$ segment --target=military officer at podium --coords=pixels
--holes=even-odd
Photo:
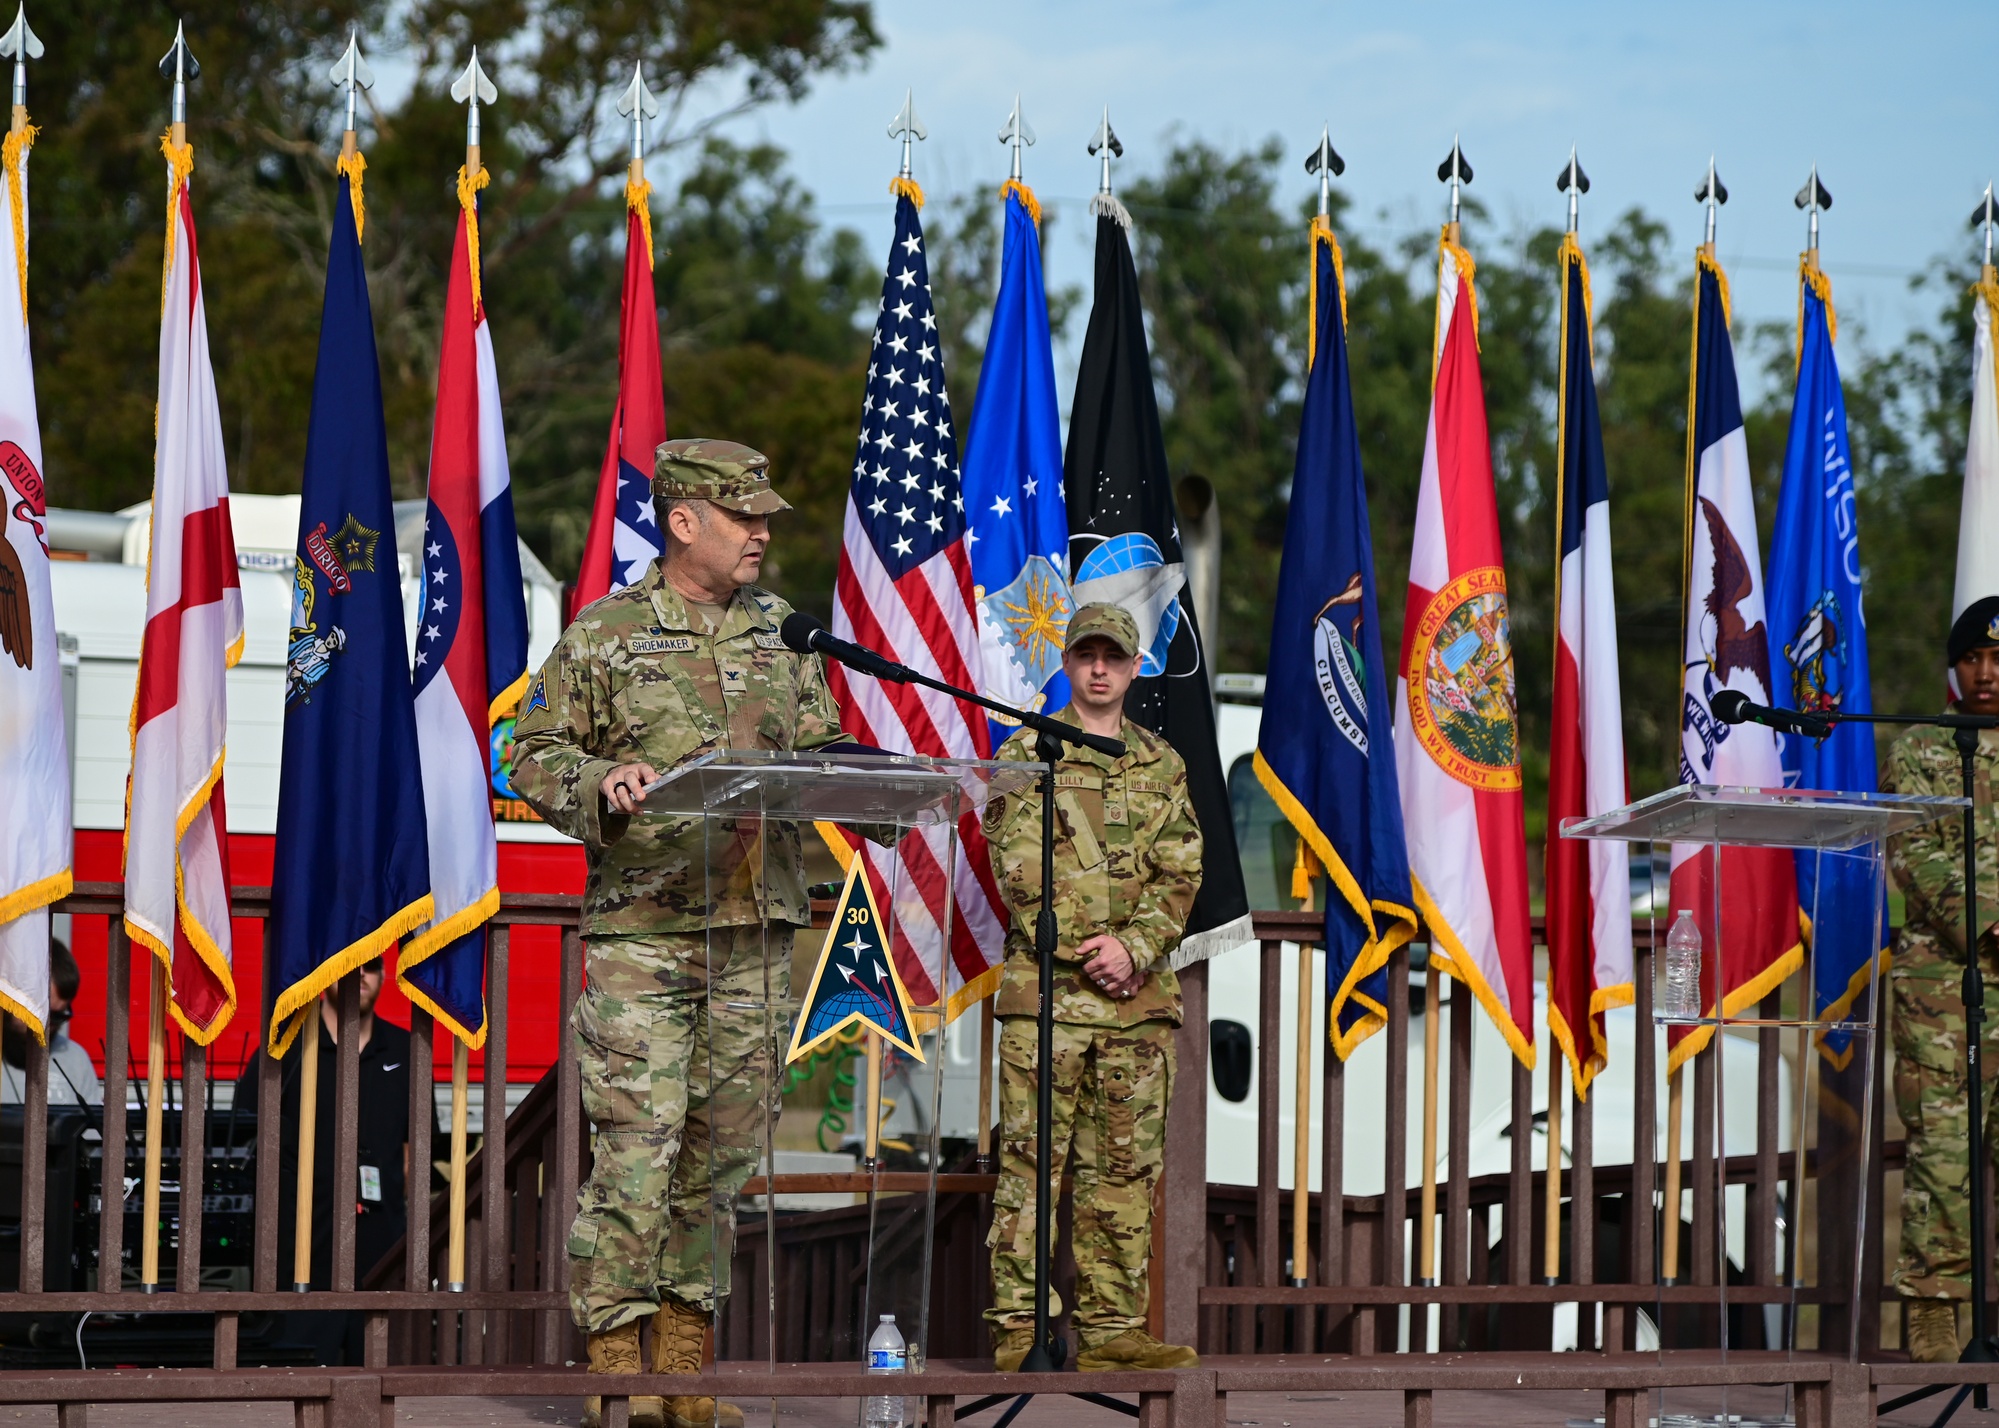
[[[586,1335],[592,1372],[639,1372],[641,1319],[652,1318],[652,1371],[698,1373],[709,1319],[728,1290],[735,1198],[761,1156],[767,1102],[775,1112],[774,1059],[789,996],[790,933],[810,916],[798,830],[793,827],[725,831],[640,811],[641,789],[685,762],[721,748],[811,750],[841,737],[820,658],[786,650],[778,626],[791,607],[755,584],[770,538],[770,515],[790,508],[771,487],[764,455],[732,442],[686,438],[658,447],[652,491],[666,554],[638,581],[582,610],[531,683],[516,726],[514,786],[550,825],[583,842],[589,867],[583,913],[587,984],[571,1019],[586,1111],[595,1128],[593,1165],[569,1237],[572,1314]],[[728,1428],[743,1422],[735,1406],[692,1396],[633,1400],[633,1425]]]
[[[990,803],[983,823],[1012,916],[997,1012],[1000,1018],[1001,1162],[991,1235],[994,1306],[989,1311],[997,1370],[1017,1370],[1032,1342],[1037,1134],[1049,1134],[1057,1184],[1072,1150],[1079,1370],[1182,1368],[1199,1362],[1192,1348],[1160,1343],[1146,1331],[1152,1199],[1162,1165],[1166,1108],[1174,1070],[1173,1036],[1182,1016],[1178,981],[1167,960],[1183,933],[1199,884],[1203,842],[1189,799],[1185,763],[1166,741],[1122,716],[1140,648],[1136,621],[1121,605],[1093,604],[1078,609],[1068,627],[1063,665],[1073,702],[1054,716],[1126,744],[1119,760],[1071,743],[1056,768],[1056,964],[1054,977],[1053,1124],[1037,1127],[1038,973],[1033,931],[1042,900],[1042,811],[1038,784]],[[1037,735],[1022,729],[996,755],[1001,760],[1037,761]]]

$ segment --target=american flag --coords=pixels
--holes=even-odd
[[[948,683],[977,690],[979,638],[959,467],[917,205],[907,193],[898,193],[896,225],[871,352],[832,619],[834,632]],[[959,822],[957,872],[947,889],[945,871],[951,856],[949,828],[931,828],[904,838],[895,852],[865,843],[860,850],[877,891],[893,906],[897,966],[915,1004],[956,1014],[996,986],[1007,919],[977,814],[967,814]],[[984,714],[936,692],[881,682],[834,664],[829,677],[846,732],[866,743],[898,752],[940,757],[989,758],[992,744]],[[945,925],[950,927],[949,957],[943,956]]]

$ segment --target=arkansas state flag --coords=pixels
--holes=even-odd
[[[648,182],[638,180],[627,183],[627,234],[620,341],[620,388],[569,616],[612,591],[636,582],[665,549],[652,502],[651,485],[656,447],[667,439],[660,364]]]
[[[407,995],[473,1048],[484,1044],[484,980],[487,922],[499,908],[489,757],[492,724],[509,713],[526,685],[527,620],[493,352],[479,277],[476,192],[486,173],[473,179],[460,181],[461,210],[448,280],[421,567],[423,574],[412,671],[418,746],[422,769],[434,910],[431,922],[408,939],[397,961],[397,980]]]
[[[1440,241],[1433,394],[1417,508],[1395,709],[1394,741],[1414,897],[1431,936],[1431,966],[1469,985],[1522,1064],[1534,1065],[1532,953],[1514,664],[1478,348],[1472,262],[1451,227]]]
[[[1586,1099],[1589,1082],[1607,1063],[1604,1011],[1633,1001],[1633,954],[1628,857],[1624,845],[1605,841],[1564,839],[1560,832],[1564,819],[1607,813],[1627,801],[1606,468],[1593,372],[1589,278],[1586,261],[1573,233],[1565,236],[1558,258],[1563,280],[1557,512],[1559,551],[1555,590],[1558,623],[1553,684],[1546,863],[1546,895],[1550,1031],[1568,1061],[1577,1097]]]
[[[11,806],[0,826],[0,1003],[42,1039],[48,1010],[50,903],[71,891],[71,787],[60,669],[43,523],[47,502],[39,469],[42,457],[26,316],[27,268],[26,234],[27,154],[34,133],[22,117],[0,145],[0,386],[0,784]]]
[[[1726,279],[1717,261],[1705,249],[1698,254],[1688,442],[1681,783],[1781,788],[1785,781],[1776,732],[1760,724],[1723,724],[1712,714],[1712,698],[1727,687],[1760,704],[1774,704],[1759,545],[1742,413],[1730,338]],[[1718,974],[1723,1017],[1756,1002],[1803,963],[1793,853],[1781,848],[1721,848],[1721,926],[1715,927],[1715,850],[1712,845],[1676,844],[1672,848],[1671,907],[1693,910],[1703,938],[1702,1005],[1713,1018]],[[1669,1070],[1675,1070],[1709,1042],[1713,1027],[1669,1027]]]
[[[226,672],[243,653],[244,619],[229,510],[222,430],[210,358],[190,192],[192,145],[161,141],[170,169],[146,612],[133,714],[124,869],[126,931],[166,965],[171,988],[170,1011],[190,1039],[207,1046],[226,1026],[235,1009],[223,773],[226,726]]]

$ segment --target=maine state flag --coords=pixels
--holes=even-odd
[[[1001,280],[976,393],[973,420],[962,468],[967,535],[980,625],[981,692],[1006,703],[1038,710],[1060,708],[1070,699],[1061,660],[1072,603],[1068,577],[1069,532],[1063,490],[1063,451],[1038,231],[1039,205],[1026,185],[1011,179],[1001,190],[1006,209]],[[995,725],[996,746],[1012,729]]]
[[[1871,713],[1871,688],[1862,594],[1856,494],[1841,385],[1835,358],[1836,319],[1827,277],[1809,254],[1802,263],[1798,375],[1766,585],[1772,702],[1812,713]],[[1876,957],[1886,958],[1886,889],[1876,892],[1871,858],[1864,855],[1798,850],[1796,858],[1799,909],[1808,926],[1814,1013],[1822,1021],[1842,1020],[1865,989]],[[1875,740],[1870,725],[1839,724],[1829,738],[1819,742],[1778,734],[1786,786],[1860,793],[1877,792]],[[1851,1055],[1851,1035],[1832,1029],[1819,1035],[1820,1051],[1841,1068]]]
[[[1351,389],[1339,248],[1324,217],[1313,222],[1313,347],[1280,574],[1255,768],[1262,783],[1298,831],[1303,845],[1294,896],[1305,897],[1315,861],[1332,879],[1326,914],[1329,1032],[1342,1060],[1387,1020],[1385,962],[1416,930],[1380,632],[1368,510]]]
[[[285,717],[269,928],[275,997],[270,1025],[270,1053],[282,1056],[320,993],[433,916],[426,823],[393,519],[382,393],[350,176],[338,189],[306,452],[285,689]]]

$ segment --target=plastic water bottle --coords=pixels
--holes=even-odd
[[[881,1314],[879,1324],[869,1340],[866,1367],[867,1375],[905,1375],[907,1363],[906,1345],[893,1314]],[[869,1395],[863,1402],[863,1428],[901,1428],[905,1421],[905,1398],[899,1395]]]
[[[1702,938],[1691,909],[1678,909],[1666,943],[1665,997],[1664,1016],[1676,1019],[1697,1019],[1701,1013],[1701,990]]]

